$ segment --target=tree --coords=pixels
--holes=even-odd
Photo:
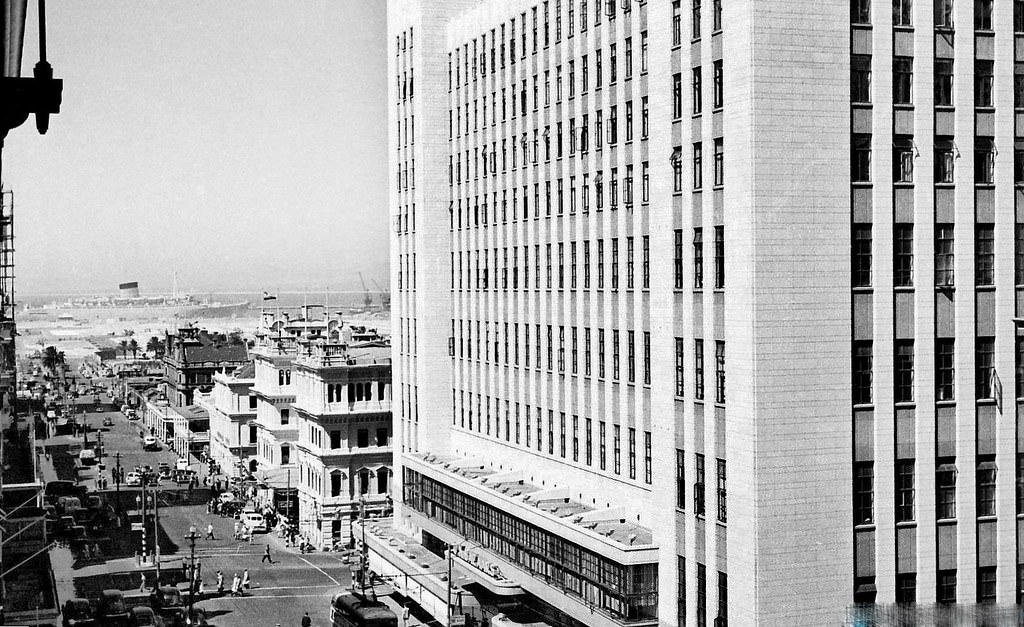
[[[126,356],[129,349],[128,348],[129,344],[127,340],[121,340],[119,344],[119,346],[122,352],[124,358]]]
[[[246,345],[246,343],[241,331],[242,330],[237,329],[232,331],[228,334],[228,341],[229,345],[238,346],[242,346]]]
[[[128,344],[127,348],[132,354],[134,359],[136,358],[138,350],[140,348],[138,343],[133,337]]]
[[[152,336],[147,342],[146,346],[146,350],[155,356],[161,356],[164,352],[163,341],[156,336]]]
[[[44,367],[52,372],[56,372],[58,367],[62,360],[62,353],[57,350],[55,346],[47,346],[43,352],[42,361]]]

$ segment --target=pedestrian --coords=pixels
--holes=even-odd
[[[248,543],[251,545],[255,544],[254,543],[254,533],[252,529],[248,529]]]
[[[140,573],[140,586],[139,591],[141,592],[145,592],[146,588],[146,582],[145,573]]]
[[[224,591],[224,579],[222,571],[218,569],[217,574],[217,591],[218,595],[223,595]]]
[[[273,564],[273,561],[271,557],[270,548],[269,543],[265,546],[265,550],[261,562],[262,563],[265,561]]]
[[[240,589],[240,580],[237,573],[234,573],[232,582],[231,593],[232,596],[238,596]]]
[[[214,529],[212,523],[209,523],[207,528],[206,539],[210,540],[214,540],[215,539],[214,534]]]
[[[250,582],[249,569],[244,569],[243,573],[241,585],[244,590],[250,590]]]
[[[241,525],[240,521],[236,521],[234,524],[234,539],[238,541],[241,531]]]
[[[307,611],[302,618],[301,621],[301,627],[311,627],[311,620],[309,615]]]

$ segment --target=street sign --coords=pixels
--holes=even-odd
[[[131,531],[137,531],[141,532],[144,531],[144,527],[142,522],[135,522],[131,523]]]
[[[466,623],[466,619],[465,615],[452,615],[449,619],[449,627],[465,627]]]

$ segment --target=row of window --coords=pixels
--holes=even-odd
[[[539,33],[543,31],[543,47],[547,48],[551,44],[552,26],[556,45],[562,38],[562,17],[561,0],[554,0],[554,22],[550,20],[551,7],[549,1],[542,2],[543,14],[538,14],[539,5],[532,7],[530,13],[532,27],[528,33],[533,35],[528,39],[527,22],[527,12],[522,12],[518,17],[518,38],[515,17],[449,52],[448,82],[450,90],[485,78],[489,68],[492,75],[507,65],[516,65],[518,41],[519,59],[526,60],[528,45],[532,43],[532,54],[536,56],[540,42]],[[610,22],[615,19],[616,7],[614,0],[594,0],[594,27],[600,26],[602,13],[606,15]],[[567,0],[568,39],[574,36],[576,24],[575,0]],[[632,38],[627,36],[625,40],[625,77],[630,78],[632,74]],[[586,32],[588,23],[586,18],[588,11],[587,0],[579,0],[579,32]],[[645,70],[647,55],[647,34],[644,30],[641,34],[641,65]],[[633,3],[621,0],[623,13],[629,13]],[[611,54],[611,65],[615,65],[614,48]],[[616,80],[614,68],[611,73],[611,81]],[[641,7],[647,0],[640,0]]]
[[[453,389],[453,426],[489,436],[499,439],[554,456],[590,466],[594,465],[596,452],[597,468],[607,470],[607,426],[605,420],[598,421],[595,435],[593,420],[587,416],[582,419],[577,415],[567,416],[565,412],[558,412],[557,441],[555,410],[547,410],[547,421],[545,425],[543,408],[537,407],[535,413],[529,404],[523,406],[524,412],[520,412],[520,403]],[[637,430],[630,426],[627,430],[627,474],[630,479],[637,479]],[[620,425],[612,424],[612,472],[617,475],[622,474],[622,429]],[[643,463],[644,483],[653,484],[652,450],[652,432],[643,431]],[[567,419],[571,419],[571,434],[567,431]],[[535,432],[532,422],[535,415]],[[568,447],[571,435],[571,452]]]
[[[714,400],[716,404],[724,404],[726,397],[725,340],[714,340],[715,359]],[[703,401],[705,397],[705,354],[704,339],[693,339],[694,400]],[[685,338],[675,337],[674,342],[675,353],[674,366],[674,391],[677,398],[685,397]]]
[[[705,516],[706,478],[705,459],[704,454],[694,454],[694,461],[695,480],[692,488],[693,492],[693,510],[695,515],[699,517]],[[716,485],[717,507],[716,520],[722,523],[727,523],[727,493],[726,460],[718,458],[716,462]],[[685,451],[676,448],[676,507],[682,510],[686,509],[686,472]]]
[[[976,572],[977,602],[987,604],[996,602],[997,567],[993,566],[978,567]],[[957,604],[957,569],[941,569],[936,572],[936,601],[941,604]],[[901,605],[917,604],[917,573],[896,573],[895,602]],[[856,577],[854,601],[861,604],[874,604],[876,599],[875,577]],[[939,624],[957,624],[951,613],[947,619],[943,612],[937,612],[934,620]],[[1018,574],[1018,581],[1024,579]],[[961,603],[967,600],[961,598]]]
[[[854,463],[853,490],[853,500],[854,525],[874,525],[874,462],[867,461]],[[957,473],[955,457],[945,457],[937,459],[935,475],[936,520],[953,520],[957,518],[956,501]],[[916,493],[915,488],[915,459],[900,459],[895,462],[895,523],[913,522],[915,518]],[[996,516],[996,481],[997,467],[993,456],[978,456],[976,466],[976,483],[975,487],[976,513],[978,517]],[[1017,488],[1019,510],[1023,485],[1018,475]]]
[[[892,103],[898,106],[912,106],[914,102],[914,57],[894,56],[892,68],[893,83],[892,90]],[[952,58],[934,58],[932,91],[935,107],[954,107],[954,62]],[[872,104],[872,82],[871,55],[855,55],[851,59],[851,99],[854,104]],[[995,106],[994,93],[994,62],[990,60],[976,60],[974,64],[974,106],[980,108],[991,108]],[[1017,63],[1014,76],[1014,107],[1024,107],[1024,69]]]
[[[874,378],[873,373],[873,342],[869,340],[858,340],[853,342],[852,368],[853,373],[853,404],[864,405],[873,403]],[[990,336],[975,338],[975,399],[980,400],[995,400],[998,386],[994,366],[994,356],[995,338]],[[914,340],[896,340],[894,344],[894,402],[914,402],[915,365],[914,360]],[[935,343],[935,385],[936,401],[955,401],[955,340],[951,338],[936,338]],[[1018,341],[1018,354],[1023,346]]]
[[[522,253],[522,289],[530,289],[531,245],[452,252],[451,290],[497,290],[520,289],[520,249]],[[567,289],[575,290],[581,284],[583,290],[592,286],[591,241],[533,244],[533,289]],[[643,234],[640,238],[640,253],[639,276],[637,272],[635,238],[631,236],[621,238],[625,243],[625,289],[631,290],[636,287],[647,290],[650,286],[650,255],[649,236]],[[613,291],[620,288],[620,238],[595,240],[593,272],[597,289],[605,289],[605,241],[609,243],[608,283]],[[724,266],[724,245],[721,259]],[[583,264],[578,268],[580,257]]]
[[[707,574],[705,565],[698,562],[696,566],[696,612],[695,619],[697,627],[707,627]],[[687,587],[686,558],[682,556],[677,556],[677,624],[681,626],[686,625],[687,609]],[[728,624],[728,580],[726,572],[718,571],[717,576],[717,615],[712,625],[724,627]],[[699,6],[699,0],[694,0],[695,4]]]
[[[914,182],[914,161],[921,154],[911,136],[895,136],[893,143],[893,182],[899,184],[909,184]],[[960,156],[960,151],[952,136],[936,136],[934,146],[934,183],[939,184],[954,184],[955,166],[956,161]],[[998,153],[993,137],[976,137],[974,141],[974,158],[973,163],[974,181],[976,185],[992,185],[995,181],[995,158]],[[851,143],[851,180],[855,183],[870,183],[872,179],[872,136],[868,134],[854,134]],[[1015,183],[1024,183],[1024,150],[1015,150]]]
[[[974,30],[989,31],[993,30],[993,18],[994,0],[974,0]],[[953,15],[954,0],[932,0],[934,17],[933,24],[937,29],[949,30],[954,28]],[[913,27],[913,0],[892,0],[893,25],[900,27]],[[851,0],[851,23],[861,25],[871,25],[871,0]],[[1024,32],[1024,1],[1014,0],[1014,32]]]
[[[592,336],[590,327],[572,327],[546,325],[546,351],[543,336],[544,325],[533,325],[535,329],[534,342],[531,350],[530,323],[496,323],[476,321],[475,354],[477,360],[497,365],[520,366],[520,355],[524,367],[531,368],[531,354],[534,355],[533,367],[540,371],[544,366],[544,355],[548,372],[579,374],[582,364],[583,376],[591,377]],[[597,328],[596,345],[597,378],[603,379],[606,375],[606,364],[610,363],[612,380],[619,381],[622,375],[620,368],[621,348],[625,348],[626,382],[636,382],[637,368],[636,332],[628,329],[623,335],[617,328],[611,331],[611,362],[606,359],[606,330]],[[474,320],[451,320],[452,334],[449,347],[450,356],[465,359],[474,359]],[[642,378],[644,386],[651,383],[650,332],[642,331]],[[724,403],[724,346],[723,342],[722,367],[722,398]]]
[[[871,288],[873,277],[873,228],[871,223],[854,223],[852,229],[852,286],[856,288]],[[914,223],[894,223],[893,228],[893,283],[895,287],[912,287],[914,283]],[[955,269],[954,225],[949,223],[934,224],[934,263],[935,285],[942,287],[954,287]],[[975,228],[974,263],[975,271],[975,286],[994,286],[995,274],[994,226],[990,223],[976,223]],[[1016,273],[1017,282],[1024,280],[1024,251],[1019,248],[1015,259],[1019,263]],[[1016,233],[1020,246],[1024,249],[1024,225],[1017,225]]]
[[[325,441],[323,436],[326,432],[328,437],[330,450],[342,449],[342,441],[343,429],[337,429],[327,430],[306,421],[307,429],[306,435],[309,442],[317,447],[324,448]],[[372,446],[384,447],[389,445],[389,429],[385,427],[376,428]],[[366,448],[371,446],[370,429],[356,429],[356,448]]]

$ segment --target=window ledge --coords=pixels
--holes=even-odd
[[[905,32],[914,32],[914,25],[905,25],[893,24],[894,31]]]
[[[946,111],[951,112],[955,111],[955,106],[951,105],[935,105],[935,110],[938,111]]]
[[[864,109],[868,110],[873,108],[873,104],[870,102],[852,102],[851,104],[852,108],[857,109]]]
[[[893,107],[895,110],[899,110],[914,111],[914,103],[894,103]]]
[[[995,184],[990,182],[985,182],[983,183],[975,183],[975,189],[995,189]]]
[[[897,409],[916,409],[916,401],[900,401],[893,403]]]
[[[851,24],[853,29],[862,30],[871,30],[873,25],[869,22],[863,23],[859,22],[855,22]]]
[[[937,182],[934,184],[936,189],[955,189],[955,183],[949,182]]]
[[[873,293],[873,288],[870,286],[854,286],[851,290],[855,293]]]
[[[955,399],[951,399],[949,400],[936,400],[936,407],[953,407],[957,404]]]
[[[978,522],[991,522],[997,520],[997,515],[981,515],[977,517]]]
[[[917,522],[912,520],[910,521],[905,521],[897,522],[896,525],[897,528],[917,528]]]
[[[854,403],[853,407],[855,411],[856,410],[861,410],[874,409],[874,403]]]
[[[992,292],[996,291],[996,286],[993,284],[988,284],[984,285],[976,285],[976,291],[981,292]]]
[[[982,398],[980,399],[976,399],[976,405],[981,406],[987,406],[996,405],[996,398]]]
[[[867,189],[871,189],[873,186],[870,181],[852,181],[850,185],[854,188]]]
[[[914,182],[910,181],[895,181],[894,184],[894,188],[901,189],[914,189]]]
[[[936,522],[937,525],[957,525],[957,518],[949,518],[947,519],[937,519]]]
[[[865,523],[855,523],[854,526],[855,531],[869,531],[875,529],[875,522],[867,522]]]

